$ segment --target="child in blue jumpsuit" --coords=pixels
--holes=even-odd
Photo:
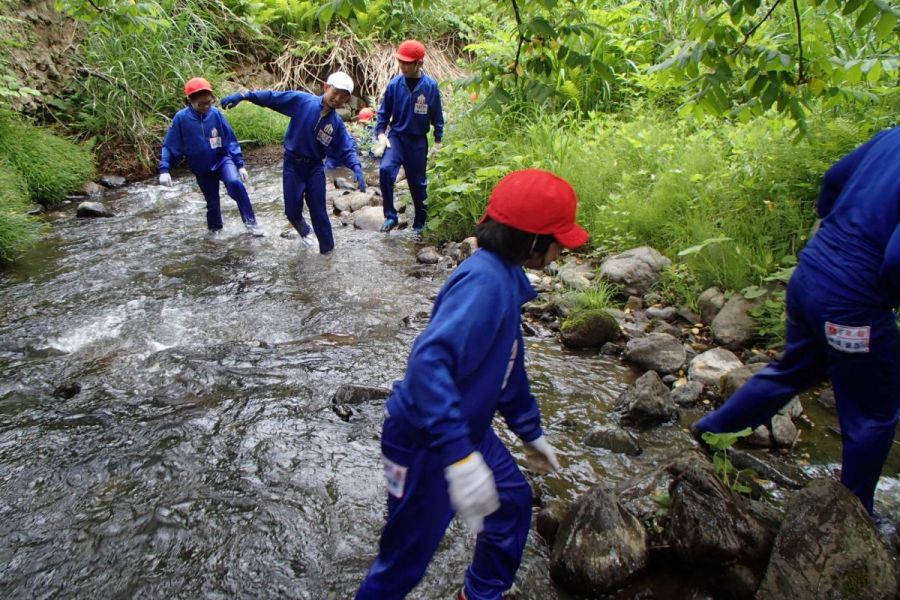
[[[413,227],[417,235],[421,235],[425,225],[427,214],[427,188],[426,165],[429,154],[427,136],[430,126],[434,127],[434,151],[438,150],[442,142],[444,121],[441,100],[437,82],[421,70],[425,55],[425,46],[416,40],[406,40],[400,44],[396,56],[401,73],[389,82],[381,105],[377,114],[375,156],[382,156],[379,173],[385,219],[381,231],[388,232],[398,225],[398,216],[394,204],[394,184],[401,165],[404,169],[415,208]]]
[[[223,228],[220,203],[220,181],[224,182],[228,195],[236,201],[242,220],[252,235],[262,235],[262,231],[258,228],[252,206],[244,184],[248,179],[240,146],[224,114],[213,106],[212,86],[204,78],[192,78],[185,84],[185,94],[188,105],[176,114],[164,139],[159,167],[159,184],[170,186],[172,181],[169,171],[184,157],[195,177],[207,203],[207,227],[213,233]]]
[[[530,526],[532,497],[530,488],[511,455],[492,428],[493,415],[499,410],[511,430],[523,441],[530,464],[538,471],[559,467],[554,452],[542,434],[540,410],[530,390],[524,364],[520,314],[522,304],[536,296],[521,267],[541,268],[559,256],[560,246],[572,248],[585,244],[589,235],[575,223],[577,195],[566,181],[544,170],[521,170],[508,175],[495,187],[477,233],[480,249],[458,267],[436,298],[429,325],[413,345],[404,380],[396,382],[387,404],[381,446],[387,483],[387,521],[381,536],[378,554],[356,596],[357,600],[400,600],[420,581],[454,513],[478,534],[473,562],[466,572],[464,590],[458,597],[469,600],[496,600],[512,586]]]
[[[707,432],[732,432],[766,423],[792,397],[830,375],[835,395],[843,447],[841,480],[872,514],[874,490],[891,447],[900,411],[900,342],[894,309],[900,301],[900,127],[880,133],[832,166],[825,175],[818,203],[821,227],[800,254],[799,264],[787,287],[787,336],[783,359],[766,367],[739,389],[722,407],[699,420],[693,427],[695,436]]]
[[[322,97],[298,91],[255,91],[233,94],[221,99],[222,108],[228,109],[245,100],[277,111],[291,118],[284,137],[283,190],[286,217],[307,245],[311,245],[310,228],[303,217],[302,212],[304,197],[310,213],[312,228],[318,240],[320,253],[327,254],[334,249],[334,240],[326,204],[323,160],[326,156],[333,157],[336,163],[345,165],[353,169],[361,192],[366,190],[363,172],[353,142],[336,110],[348,102],[353,90],[353,82],[346,73],[336,72],[329,76]]]

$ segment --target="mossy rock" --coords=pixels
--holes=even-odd
[[[563,323],[560,330],[561,341],[567,348],[582,348],[599,347],[608,342],[614,341],[619,337],[620,329],[617,321],[604,309],[587,309],[573,312]]]

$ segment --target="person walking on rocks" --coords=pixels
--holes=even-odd
[[[427,135],[430,128],[434,126],[432,154],[441,148],[444,121],[440,94],[437,82],[425,73],[422,68],[426,52],[424,44],[416,40],[406,40],[400,44],[395,56],[401,73],[389,82],[377,115],[375,131],[376,141],[373,151],[374,156],[382,157],[379,173],[385,220],[380,230],[388,232],[398,226],[398,215],[394,205],[394,185],[400,166],[404,168],[415,209],[413,228],[417,237],[421,237],[427,218],[427,188],[426,165],[429,154]]]
[[[236,202],[243,222],[252,235],[259,236],[264,234],[258,226],[245,183],[249,180],[239,143],[225,115],[213,106],[214,102],[212,86],[206,79],[198,77],[187,81],[184,88],[186,107],[177,112],[164,139],[159,166],[159,184],[169,186],[173,184],[170,171],[184,157],[195,177],[207,204],[207,226],[210,232],[220,231],[223,227],[220,202],[220,181],[224,182],[228,195]]]
[[[354,171],[360,191],[366,191],[366,183],[354,143],[337,111],[349,101],[354,88],[353,80],[345,72],[335,72],[328,77],[323,95],[319,96],[299,91],[247,91],[226,96],[221,102],[223,108],[228,109],[246,101],[272,109],[291,118],[284,137],[283,190],[286,218],[299,233],[303,243],[310,247],[314,245],[311,234],[315,233],[321,254],[329,254],[334,248],[334,240],[326,204],[326,183],[323,162],[326,156],[334,158],[335,163],[347,166]],[[304,198],[309,210],[312,228],[307,224],[302,214]]]
[[[586,243],[589,235],[575,223],[577,197],[568,182],[549,172],[531,169],[510,173],[493,189],[485,214],[477,228],[478,250],[458,267],[437,295],[429,324],[413,345],[404,379],[395,383],[387,405],[380,444],[387,483],[387,520],[381,536],[378,555],[356,595],[356,600],[400,600],[420,581],[454,514],[477,533],[474,560],[468,568],[459,598],[470,600],[496,600],[512,586],[530,527],[532,504],[531,488],[491,425],[497,410],[520,439],[533,470],[546,472],[560,467],[554,451],[542,433],[540,408],[530,390],[524,363],[520,306],[536,296],[521,266],[540,269],[558,257],[561,247],[574,248]]]
[[[834,389],[843,448],[841,482],[858,497],[870,515],[873,511],[875,488],[893,442],[900,411],[900,335],[894,310],[900,303],[900,127],[881,132],[833,165],[825,175],[817,206],[821,226],[801,253],[799,263],[787,287],[787,325],[785,350],[782,359],[764,368],[739,389],[723,406],[696,422],[691,431],[698,437],[705,432],[733,432],[765,423],[794,396],[829,375]]]

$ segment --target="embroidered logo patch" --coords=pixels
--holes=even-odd
[[[390,495],[396,498],[401,499],[404,493],[405,484],[408,468],[400,465],[390,460],[386,456],[382,455],[387,486],[387,490]]]
[[[327,124],[323,129],[318,132],[317,137],[317,141],[326,146],[328,146],[333,138],[333,128],[331,124]]]
[[[871,326],[852,327],[837,324],[826,321],[824,326],[826,339],[828,343],[831,347],[843,352],[852,353],[865,353],[869,352]]]
[[[428,107],[426,98],[424,94],[420,94],[417,98],[414,106],[414,110],[415,114],[428,114]]]
[[[214,149],[220,148],[222,145],[222,139],[219,135],[217,128],[213,128],[210,133],[209,143],[211,148]]]

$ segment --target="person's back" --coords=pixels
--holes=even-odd
[[[866,305],[895,306],[900,298],[896,294],[900,280],[886,281],[883,267],[900,261],[900,256],[894,256],[900,249],[887,248],[900,222],[900,128],[894,128],[881,133],[834,165],[825,176],[819,206],[823,224],[801,254],[801,265],[816,272],[816,278],[834,299],[849,303],[862,303]]]

